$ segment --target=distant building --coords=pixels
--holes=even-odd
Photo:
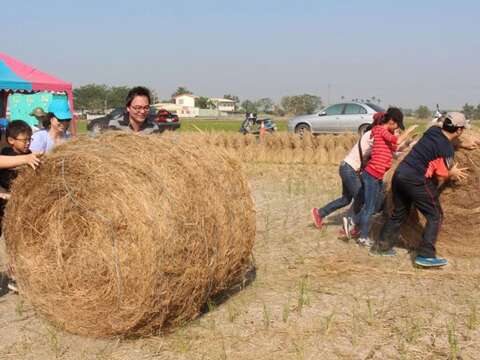
[[[229,99],[221,98],[210,98],[209,100],[213,103],[218,111],[227,113],[236,111],[235,110],[235,101]]]
[[[176,112],[179,117],[194,117],[198,115],[198,108],[195,107],[195,98],[198,98],[197,97],[191,94],[182,94],[174,97],[175,102],[175,106],[176,104],[178,110]]]
[[[192,94],[182,94],[174,97],[175,103],[159,103],[152,105],[158,109],[163,108],[169,111],[174,112],[180,117],[194,117],[199,116],[200,112],[204,113],[208,113],[208,116],[226,116],[235,111],[235,101],[229,99],[219,98],[209,98],[210,102],[214,107],[214,109],[200,109],[195,106],[195,99],[199,97]]]

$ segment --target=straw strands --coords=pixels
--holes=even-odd
[[[268,134],[262,139],[256,137],[252,135],[247,135],[217,132],[210,133],[200,133],[166,134],[166,136],[174,138],[181,142],[189,143],[190,141],[201,142],[223,148],[227,151],[238,156],[243,162],[264,162],[282,164],[292,163],[326,165],[339,164],[358,139],[358,135],[350,133],[334,135],[333,134],[314,136],[310,134],[305,134],[302,138],[296,134],[286,133],[280,133]]]
[[[180,143],[165,137],[108,134],[98,139],[83,139],[63,145],[55,150],[36,173],[28,169],[18,177],[13,185],[13,196],[7,207],[4,230],[9,259],[13,266],[21,293],[31,302],[37,311],[59,326],[71,332],[91,336],[126,336],[147,335],[182,324],[198,315],[202,306],[214,295],[241,281],[252,265],[251,256],[255,235],[255,211],[250,191],[239,161],[222,150],[191,140],[187,143]]]

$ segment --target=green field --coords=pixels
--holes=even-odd
[[[202,131],[207,132],[214,131],[237,132],[239,131],[241,123],[243,120],[242,118],[222,119],[196,119],[198,118],[190,119],[183,118],[181,122],[180,132],[195,132]],[[406,126],[416,124],[420,125],[417,131],[424,131],[430,119],[424,120],[409,117],[405,119]],[[275,122],[279,131],[287,131],[287,125],[288,117],[271,117]],[[78,130],[79,134],[87,132],[86,128],[87,122],[81,119],[78,123]],[[474,121],[473,126],[478,127],[478,121]]]

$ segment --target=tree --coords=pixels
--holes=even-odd
[[[275,107],[275,104],[272,99],[268,98],[263,98],[258,100],[257,100],[255,104],[258,111],[259,112],[268,113],[272,113]]]
[[[420,105],[415,112],[417,118],[422,119],[427,119],[429,116],[430,118],[431,113],[428,107],[424,105]]]
[[[176,91],[172,94],[172,98],[173,98],[180,95],[188,94],[192,94],[192,92],[185,87],[183,86],[181,86],[176,89]]]
[[[208,97],[201,96],[195,99],[195,106],[201,109],[210,109],[214,107],[214,105],[212,102]]]
[[[153,89],[150,90],[151,94],[151,103],[154,104],[158,102],[159,102],[159,98],[157,92]]]
[[[467,102],[463,107],[462,111],[467,119],[472,119],[477,117],[475,115],[476,111],[475,106],[471,105],[470,106]]]
[[[246,100],[241,103],[241,107],[245,112],[250,113],[257,113],[258,111],[255,102],[248,100]]]
[[[102,110],[108,106],[110,106],[108,103],[108,96],[109,90],[106,85],[89,84],[73,89],[74,100],[77,108],[82,110],[97,111]]]
[[[305,94],[304,95],[286,96],[281,99],[281,104],[287,113],[292,113],[296,115],[307,114],[311,114],[316,110],[321,107],[322,103],[320,96]]]
[[[473,114],[473,119],[480,119],[480,104],[478,104],[476,108],[474,113]]]
[[[112,87],[109,89],[107,89],[107,104],[109,108],[123,107],[125,104],[125,100],[130,89],[129,87],[123,86],[120,86],[116,87]]]

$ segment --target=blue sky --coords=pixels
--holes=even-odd
[[[11,3],[1,11],[3,39],[0,46],[1,51],[79,86],[89,83],[116,85],[146,85],[156,90],[161,98],[167,98],[179,86],[185,86],[198,95],[220,97],[227,93],[238,95],[242,100],[270,97],[278,101],[282,96],[309,93],[320,95],[325,103],[338,101],[342,95],[345,99],[375,97],[380,98],[384,106],[391,104],[407,107],[416,107],[422,103],[432,108],[437,102],[444,109],[461,108],[465,102],[480,104],[479,60],[480,56],[480,3],[473,1],[388,1],[365,1],[247,0],[235,2],[207,0],[199,1],[162,1],[84,0],[42,1],[25,0]]]

